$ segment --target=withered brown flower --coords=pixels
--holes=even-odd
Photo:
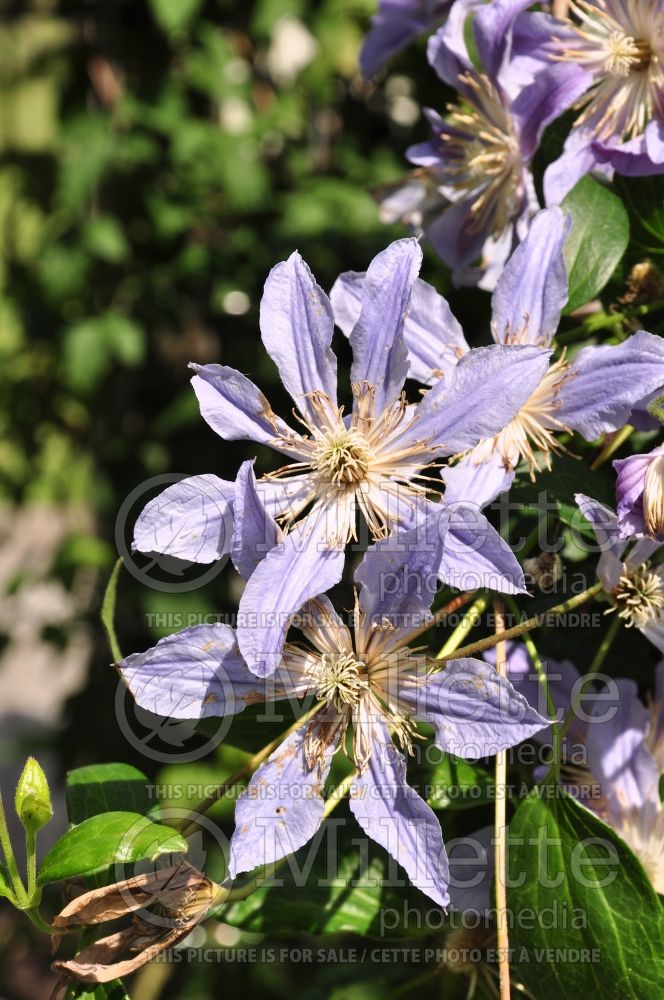
[[[186,861],[177,865],[144,874],[85,893],[72,901],[54,918],[53,925],[59,929],[100,924],[131,914],[131,925],[89,944],[71,960],[53,962],[53,969],[82,981],[96,983],[108,982],[133,972],[182,939],[206,917],[213,903],[225,891]]]

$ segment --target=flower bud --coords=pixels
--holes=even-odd
[[[15,803],[17,815],[27,832],[35,834],[52,819],[53,813],[50,791],[46,777],[42,768],[35,758],[29,756],[17,785]]]
[[[664,532],[664,455],[659,454],[649,463],[645,476],[643,492],[643,504],[644,520],[646,531],[650,537],[655,538],[661,537]]]

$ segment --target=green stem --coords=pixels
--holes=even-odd
[[[34,831],[26,831],[26,858],[27,880],[27,894],[31,906],[37,906],[40,901],[41,894],[37,886],[37,865],[36,844],[37,836]]]
[[[538,677],[538,681],[545,694],[548,715],[552,724],[552,755],[551,774],[554,779],[558,779],[562,757],[562,724],[557,718],[557,710],[550,691],[547,674],[538,651],[530,633],[525,633],[523,637],[524,644],[531,659]],[[514,603],[510,598],[510,604]]]
[[[477,616],[482,615],[488,604],[489,599],[487,595],[480,595],[473,603],[463,617],[461,621],[453,631],[446,641],[437,655],[435,659],[439,659],[453,652],[458,648],[468,635],[474,626]]]
[[[9,876],[15,897],[12,901],[13,904],[22,909],[26,908],[29,903],[28,897],[18,871],[13,850],[11,843],[7,826],[2,798],[0,793],[0,845],[3,851]]]
[[[114,621],[115,615],[117,587],[119,574],[123,564],[120,557],[116,562],[111,573],[104,595],[101,612],[101,620],[106,632],[114,663],[120,662],[123,658],[116,634]]]
[[[632,425],[626,424],[605,443],[601,451],[591,465],[591,470],[595,470],[601,467],[628,439],[635,429]]]
[[[564,602],[536,615],[522,623],[504,631],[499,637],[492,635],[460,648],[454,652],[433,658],[430,662],[437,666],[453,658],[469,657],[493,647],[502,641],[508,641],[543,625],[550,616],[563,614],[576,608],[601,592],[603,588],[601,583],[598,583]]]
[[[609,315],[603,313],[592,316],[578,326],[557,335],[556,340],[557,344],[565,345],[571,343],[597,331],[615,326],[619,326],[624,322],[664,308],[664,300],[657,300],[654,302],[640,305],[622,313],[617,313]]]

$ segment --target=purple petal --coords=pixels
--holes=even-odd
[[[660,653],[664,653],[664,621],[661,616],[661,611],[658,617],[640,628],[641,633],[653,644]]]
[[[524,160],[530,160],[537,148],[545,128],[578,100],[592,82],[592,76],[580,67],[570,64],[558,64],[544,69],[535,78],[532,83],[521,90],[511,106],[511,113],[518,123],[521,154]]]
[[[484,244],[491,234],[491,222],[483,228],[476,226],[476,220],[472,210],[473,200],[467,199],[447,207],[426,229],[426,235],[436,252],[447,266],[456,270],[472,264],[482,255]]]
[[[625,143],[605,143],[597,141],[592,144],[592,152],[599,163],[608,164],[620,174],[626,176],[650,176],[664,173],[664,125],[661,121],[653,120],[646,127],[644,133]]]
[[[284,684],[269,684],[250,673],[240,655],[234,630],[225,624],[217,623],[188,628],[162,639],[153,647],[145,652],[130,655],[118,665],[120,673],[138,705],[143,709],[160,716],[177,719],[199,719],[237,714],[254,702],[274,700],[285,695]],[[296,690],[296,685],[287,682],[287,691]]]
[[[362,308],[358,319],[350,335],[350,342],[353,353],[351,380],[353,384],[367,383],[375,388],[376,413],[380,413],[396,400],[402,388],[409,369],[408,355],[403,337],[403,329],[413,284],[421,266],[422,252],[417,239],[409,238],[395,242],[374,258],[369,267],[362,288]]]
[[[360,68],[365,79],[369,79],[376,75],[392,55],[396,54],[413,38],[429,29],[434,23],[444,15],[452,0],[398,0],[381,0],[377,14],[373,18],[360,54]]]
[[[258,494],[252,461],[246,461],[241,466],[235,483],[235,532],[231,554],[234,565],[238,572],[245,580],[249,578],[257,566],[271,549],[281,540],[282,534],[274,519],[268,514]]]
[[[410,362],[408,377],[427,384],[434,384],[446,371],[455,366],[459,358],[469,350],[461,326],[455,318],[446,300],[428,283],[418,278],[414,283],[409,307],[403,329],[403,334]],[[331,293],[336,323],[348,337],[359,315],[361,302],[361,290],[364,274],[357,272],[346,272],[337,279]]]
[[[230,551],[234,532],[233,514],[234,484],[208,474],[184,479],[168,488],[146,505],[135,524],[133,547],[139,551],[149,553],[154,552],[195,563],[212,563]]]
[[[561,209],[542,210],[533,220],[528,234],[509,259],[492,297],[492,336],[497,343],[527,343],[548,347],[557,329],[560,313],[568,298],[567,274],[563,257],[563,247],[572,220]]]
[[[281,379],[302,414],[307,415],[311,409],[311,401],[307,399],[307,394],[323,392],[336,408],[337,382],[336,358],[330,347],[334,324],[331,305],[328,298],[316,282],[309,268],[298,252],[294,252],[289,258],[272,269],[266,282],[260,309],[260,324],[263,343],[278,368]]]
[[[438,569],[439,578],[445,583],[461,590],[489,589],[506,593],[525,593],[525,579],[521,566],[507,543],[489,523],[479,509],[474,505],[458,503],[450,504],[445,502],[440,513],[437,530],[443,541],[442,555]]]
[[[610,808],[616,818],[629,807],[641,808],[649,801],[659,802],[659,770],[655,761],[645,744],[650,715],[638,698],[636,682],[620,678],[615,681],[620,696],[613,712],[606,712],[606,706],[601,705],[596,708],[602,713],[602,720],[589,720],[587,730],[588,764],[594,776],[599,780],[604,798],[608,799]]]
[[[371,546],[355,571],[355,581],[362,585],[359,601],[361,610],[366,618],[368,630],[388,623],[398,629],[414,629],[431,617],[430,608],[437,589],[437,571],[442,555],[442,542],[437,533],[431,532],[431,544],[420,529],[394,535]]]
[[[496,434],[518,413],[540,383],[548,368],[550,352],[529,345],[519,346],[494,345],[474,349],[462,357],[447,379],[442,380],[428,392],[417,406],[417,416],[401,437],[403,443],[426,440],[442,455],[451,455],[475,446],[480,441]]]
[[[532,0],[494,0],[489,4],[482,4],[473,22],[473,30],[480,62],[491,80],[496,81],[499,77],[502,67],[510,55],[512,39],[512,24],[517,15],[530,4]]]
[[[583,494],[577,493],[574,498],[583,515],[591,525],[601,553],[597,569],[597,576],[607,591],[616,587],[622,572],[621,559],[627,543],[619,535],[616,515],[607,507],[599,502]]]
[[[664,339],[643,331],[639,331],[617,346],[592,346],[584,348],[576,355],[570,370],[573,376],[564,382],[560,390],[560,407],[556,415],[558,420],[580,433],[589,441],[604,433],[617,430],[625,424],[635,403],[664,383]]]
[[[216,364],[202,365],[189,365],[197,374],[190,380],[198,399],[201,414],[213,430],[226,440],[248,439],[266,444],[294,457],[299,457],[299,451],[277,443],[276,437],[297,437],[284,422],[273,412],[267,399],[251,381],[235,369]]]
[[[491,824],[471,834],[455,838],[447,842],[450,878],[450,909],[467,914],[473,914],[473,920],[481,920],[488,926],[492,919],[492,891],[495,869],[495,849],[494,829]]]
[[[444,467],[440,473],[445,485],[445,504],[452,504],[460,501],[469,501],[482,508],[492,502],[497,496],[510,488],[516,474],[514,469],[506,469],[501,454],[493,453],[489,461],[476,465],[470,457],[463,459],[453,466]]]
[[[254,774],[247,788],[238,799],[235,814],[236,828],[230,844],[229,874],[233,879],[239,874],[276,861],[296,851],[310,840],[318,830],[323,819],[324,803],[322,796],[323,786],[328,773],[332,755],[328,753],[322,773],[318,768],[310,769],[303,750],[308,727],[304,726],[291,734]]]
[[[278,667],[286,634],[292,617],[309,599],[325,592],[341,579],[344,563],[344,552],[342,548],[331,546],[328,513],[324,510],[314,510],[296,526],[259,564],[248,582],[240,601],[238,619],[238,639],[240,648],[250,670],[260,676],[269,676]]]
[[[482,5],[483,0],[456,0],[445,23],[429,40],[427,48],[427,57],[430,64],[442,81],[454,88],[466,92],[458,79],[466,70],[473,70],[465,39],[465,27],[468,16],[477,8]]]
[[[506,678],[502,677],[486,662],[471,658],[449,661],[442,671],[428,676],[424,682],[420,677],[408,686],[406,681],[399,691],[399,699],[409,706],[416,717],[427,721],[434,725],[436,745],[445,751],[466,759],[478,759],[511,747],[532,736],[549,725],[549,721],[537,712]]]
[[[388,730],[382,720],[367,720],[363,723],[369,727],[372,752],[367,766],[363,773],[355,778],[350,801],[351,811],[366,834],[383,847],[405,870],[412,883],[441,906],[449,905],[449,869],[440,826],[433,811],[406,782],[406,764],[403,756],[393,745]]]
[[[546,206],[559,205],[580,179],[588,173],[597,169],[599,164],[592,150],[592,135],[585,129],[578,128],[572,130],[566,142],[561,156],[548,166],[544,174],[543,186]],[[599,168],[601,173],[610,174],[610,167]]]
[[[616,482],[617,516],[621,537],[627,538],[637,533],[643,533],[645,529],[643,505],[642,501],[646,472],[652,460],[652,454],[634,455],[622,460],[617,460],[612,463],[617,473]]]

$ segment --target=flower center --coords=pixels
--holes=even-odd
[[[605,613],[616,611],[621,618],[625,620],[627,627],[641,628],[657,617],[659,613],[664,607],[664,589],[660,576],[649,569],[649,564],[645,563],[635,570],[625,571],[621,577],[618,586],[611,592],[614,603]]]
[[[570,430],[555,415],[559,407],[558,396],[563,382],[570,377],[569,365],[562,357],[550,367],[540,384],[513,420],[496,436],[480,443],[471,452],[472,460],[477,464],[488,462],[497,451],[501,456],[506,468],[515,468],[521,458],[528,463],[532,480],[543,467],[551,468],[551,453],[557,454],[565,450],[554,434]],[[544,462],[538,462],[536,451],[543,453]]]
[[[331,703],[338,712],[347,707],[356,705],[364,692],[368,691],[369,685],[366,675],[366,667],[364,663],[355,659],[353,653],[325,653],[321,657],[315,679],[316,685],[315,693],[317,698]]]
[[[326,481],[338,486],[351,486],[366,479],[370,463],[371,453],[365,437],[355,427],[330,433],[317,444],[314,451],[312,465]]]
[[[643,493],[643,502],[644,520],[647,533],[654,538],[664,533],[664,455],[660,455],[649,464],[646,472]]]
[[[496,90],[486,77],[477,78],[466,73],[461,79],[472,93],[475,106],[460,108],[451,106],[448,120],[452,128],[451,133],[442,133],[441,138],[446,152],[445,183],[459,191],[462,196],[475,195],[471,208],[473,226],[478,229],[489,225],[494,236],[502,232],[515,211],[521,177],[521,163],[519,145],[508,114]]]
[[[606,44],[606,58],[605,67],[608,72],[618,76],[627,76],[634,70],[642,70],[648,67],[653,56],[649,44],[643,40],[638,40],[617,29],[611,33]]]

